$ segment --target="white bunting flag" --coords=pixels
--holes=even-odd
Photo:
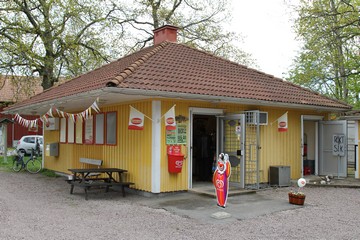
[[[277,119],[278,123],[278,131],[281,132],[286,132],[288,129],[288,122],[287,111],[286,113],[281,116],[281,117]]]
[[[175,104],[173,107],[166,112],[164,116],[165,116],[165,122],[166,130],[174,130],[176,129],[175,112]]]
[[[144,114],[139,111],[133,107],[131,105],[130,107],[130,111],[129,122],[128,129],[131,130],[143,130],[144,126]]]

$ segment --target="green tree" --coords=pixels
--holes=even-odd
[[[359,105],[359,95],[360,53],[360,20],[359,16],[360,6],[360,0],[312,0],[314,1],[301,0],[297,10],[299,16],[295,22],[295,29],[300,39],[303,41],[304,45],[299,55],[295,60],[292,69],[289,74],[289,80],[313,90],[321,93],[349,103]]]
[[[109,58],[105,50],[106,40],[102,33],[107,31],[111,25],[116,20],[115,15],[118,10],[115,5],[109,5],[104,1],[97,1],[96,6],[92,0],[12,0],[10,1],[1,1],[0,6],[0,69],[3,74],[34,76],[40,76],[42,79],[42,85],[44,89],[51,87],[60,77],[73,76],[98,66]]]
[[[124,26],[125,34],[131,41],[125,41],[124,51],[129,52],[135,51],[152,44],[153,40],[153,30],[165,24],[169,24],[179,27],[178,41],[185,44],[246,65],[256,66],[256,62],[252,58],[250,54],[243,51],[235,45],[243,40],[240,35],[232,31],[228,31],[224,28],[231,18],[229,0],[220,0],[216,1],[210,0],[138,0],[122,8],[123,18],[127,20]],[[123,44],[123,38],[121,43]]]
[[[179,27],[179,40],[186,44],[247,65],[255,65],[250,55],[237,48],[234,43],[242,39],[233,32],[224,30],[221,26],[230,16],[227,11],[227,0],[212,1],[208,0],[136,0],[132,1],[110,0],[12,0],[0,2],[0,70],[2,74],[29,76],[39,76],[42,80],[42,85],[45,90],[50,87],[61,78],[72,77],[99,66],[110,59],[114,59],[152,44],[153,36],[152,30],[156,29],[164,24],[171,24]]]

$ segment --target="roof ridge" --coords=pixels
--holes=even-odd
[[[161,50],[167,45],[171,42],[166,41],[161,43],[152,50],[149,52],[141,56],[135,61],[118,74],[112,79],[108,82],[106,84],[107,87],[115,87],[119,85],[123,80],[129,76],[134,72],[145,62]]]

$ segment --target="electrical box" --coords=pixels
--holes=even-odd
[[[282,187],[285,186],[289,186],[291,185],[290,178],[290,166],[270,166],[269,178],[269,182],[270,186],[278,186]]]
[[[59,154],[59,143],[57,142],[55,143],[51,143],[46,145],[46,156],[53,156],[57,157]]]

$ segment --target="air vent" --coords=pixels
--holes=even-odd
[[[252,111],[246,111],[246,123],[249,124],[258,124],[258,120],[259,122],[259,125],[267,125],[268,123],[268,112]],[[259,118],[259,120],[257,119]]]

